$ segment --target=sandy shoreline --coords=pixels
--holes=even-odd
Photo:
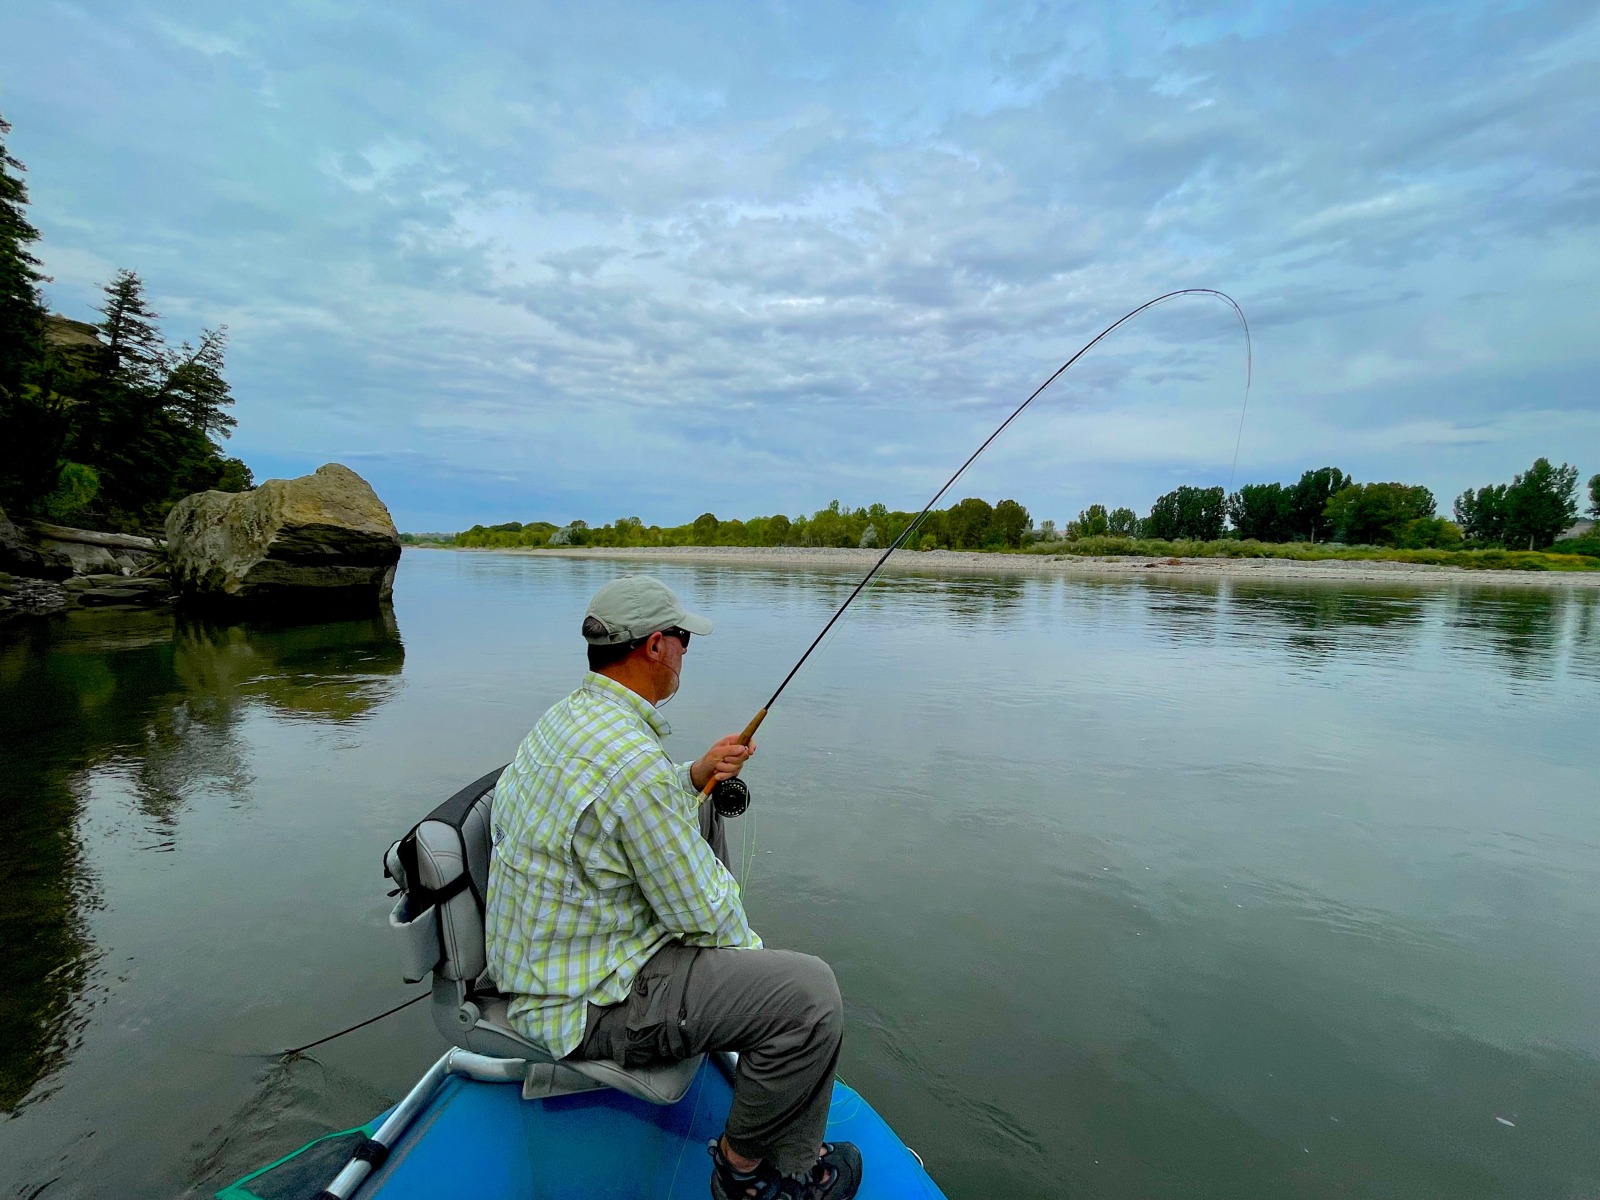
[[[1278,559],[1237,559],[1215,558],[1160,559],[1127,557],[1104,558],[938,551],[899,551],[889,559],[884,572],[988,575],[1003,574],[1059,575],[1081,577],[1244,579],[1341,584],[1366,583],[1600,589],[1600,572],[1570,572],[1479,570],[1398,562],[1330,560],[1312,562]],[[768,547],[726,547],[465,549],[439,547],[460,552],[513,554],[554,557],[759,566],[780,569],[833,569],[864,574],[881,552],[846,548]]]

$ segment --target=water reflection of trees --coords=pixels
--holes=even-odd
[[[1585,679],[1600,681],[1600,593],[1590,591],[1571,596],[1572,660],[1574,673]]]
[[[396,690],[404,654],[391,611],[370,618],[294,627],[181,623],[161,614],[83,613],[64,621],[9,627],[0,649],[0,742],[6,761],[0,776],[0,810],[8,835],[0,841],[0,871],[8,883],[0,902],[0,1113],[15,1111],[70,1055],[84,1020],[81,1000],[98,956],[87,929],[87,916],[101,901],[79,830],[91,779],[107,769],[126,774],[139,811],[170,841],[184,805],[207,788],[245,799],[251,782],[247,756],[237,731],[250,708],[265,708],[284,718],[344,724],[360,720]]]
[[[1600,679],[1600,595],[1590,588],[1473,589],[1458,593],[1446,621],[1450,643],[1470,653],[1489,651],[1518,678],[1549,678],[1565,669],[1588,680]]]
[[[1180,642],[1210,642],[1215,640],[1222,593],[1220,584],[1214,581],[1163,581],[1144,584],[1144,609],[1162,634]]]
[[[862,595],[860,603],[872,608],[901,612],[908,603],[934,608],[961,626],[1005,628],[1013,625],[1030,583],[1037,589],[1039,582],[1006,575],[970,577],[912,574],[887,574],[878,576]]]
[[[960,625],[1005,627],[1012,624],[1030,586],[1037,588],[1040,581],[1009,575],[969,576],[901,571],[887,571],[874,577],[852,606],[852,613],[864,618],[870,612],[889,612],[902,619],[907,612],[935,613]],[[819,627],[858,586],[866,569],[842,571],[837,569],[775,570],[743,567],[735,576],[722,567],[695,568],[692,587],[693,603],[712,611],[720,604],[719,589],[728,591],[728,600],[737,603],[755,595],[766,610],[781,607],[812,614]]]
[[[1549,677],[1563,668],[1589,679],[1600,679],[1600,595],[1591,589],[1542,587],[1431,589],[1374,585],[1304,585],[1246,581],[1162,581],[1145,584],[1142,608],[1162,635],[1180,642],[1211,642],[1220,638],[1253,641],[1270,632],[1290,652],[1318,660],[1349,652],[1395,652],[1415,648],[1427,630],[1442,628],[1445,647],[1472,655],[1489,655],[1516,676]]]
[[[1425,622],[1430,601],[1428,593],[1415,588],[1361,587],[1315,585],[1295,587],[1245,581],[1230,581],[1223,593],[1230,618],[1226,625],[1232,637],[1252,637],[1252,627],[1266,620],[1282,632],[1284,644],[1293,652],[1319,659],[1358,644],[1364,650],[1396,651],[1415,645]]]
[[[299,626],[280,626],[184,621],[174,630],[172,662],[175,690],[170,701],[151,720],[134,765],[136,794],[142,811],[165,823],[186,795],[201,787],[216,788],[238,799],[247,795],[252,779],[235,731],[241,712],[254,704],[288,719],[345,725],[359,720],[396,690],[404,653],[391,610],[368,618]]]

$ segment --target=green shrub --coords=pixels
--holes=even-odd
[[[1581,555],[1600,558],[1600,536],[1592,533],[1583,537],[1559,541],[1550,546],[1550,553],[1562,555]]]
[[[1137,556],[1158,558],[1179,557],[1275,558],[1297,561],[1394,561],[1475,569],[1527,570],[1600,570],[1600,562],[1580,553],[1493,549],[1391,548],[1321,543],[1265,543],[1252,540],[1178,541],[1108,537],[1094,537],[1066,544],[1041,544],[1025,552],[1062,554],[1092,557]],[[1561,543],[1563,552],[1575,543]]]
[[[1408,522],[1399,529],[1394,545],[1400,548],[1413,549],[1436,548],[1459,548],[1463,539],[1461,528],[1455,522],[1439,517],[1421,517]]]
[[[65,522],[72,520],[92,503],[99,492],[100,481],[98,472],[91,466],[69,461],[62,468],[56,486],[45,498],[42,506],[45,513],[51,520]]]

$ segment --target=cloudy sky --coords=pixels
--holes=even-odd
[[[1590,3],[1323,5],[632,4],[160,3],[77,4],[21,0],[0,7],[0,107],[28,176],[53,308],[90,319],[99,286],[120,265],[139,270],[173,340],[225,322],[240,425],[231,445],[263,479],[342,460],[373,480],[403,529],[456,529],[480,520],[643,517],[648,523],[812,510],[832,499],[916,508],[1004,414],[1097,330],[1143,300],[1177,287],[1220,287],[1243,305],[1255,334],[1255,385],[1238,455],[1237,483],[1292,478],[1314,465],[1432,486],[1444,510],[1461,487],[1506,479],[1542,454],[1600,472],[1600,105],[1600,10]],[[981,459],[953,495],[1009,496],[1060,522],[1093,500],[1140,509],[1178,483],[1227,484],[1243,398],[1244,341],[1225,306],[1193,298],[1151,312],[1093,352]]]

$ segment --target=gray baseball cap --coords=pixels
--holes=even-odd
[[[708,618],[686,611],[674,593],[659,580],[644,574],[620,577],[602,587],[590,601],[583,624],[584,639],[591,645],[615,645],[644,638],[652,633],[676,627],[698,636],[713,633],[713,624]]]

